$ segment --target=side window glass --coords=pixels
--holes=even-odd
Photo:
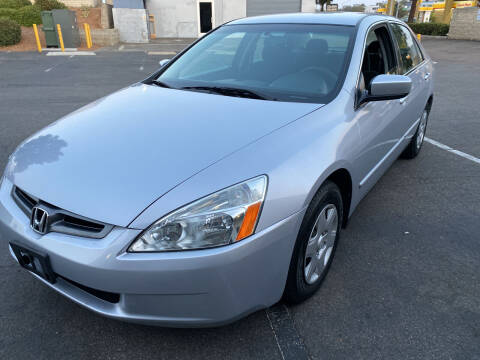
[[[396,73],[396,62],[391,40],[386,27],[382,26],[370,31],[367,35],[361,73],[360,86],[360,90],[367,88],[373,78],[378,75]]]
[[[398,45],[402,64],[401,65],[401,73],[404,74],[417,65],[422,61],[422,57],[420,52],[410,32],[406,27],[396,24],[391,24],[392,31]]]

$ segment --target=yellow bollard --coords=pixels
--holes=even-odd
[[[57,30],[60,44],[61,48],[61,51],[64,52],[64,46],[63,37],[62,35],[61,28],[60,24],[57,24]]]
[[[91,48],[92,46],[92,40],[90,26],[89,24],[85,24],[87,25],[88,33],[88,48]]]
[[[90,48],[91,46],[90,41],[88,28],[88,24],[86,23],[84,23],[85,36],[85,40],[86,42],[87,48]]]
[[[38,32],[37,25],[35,24],[33,24],[34,31],[37,47],[39,53],[41,53],[42,50],[40,41]]]
[[[417,34],[417,37],[418,41],[421,41],[421,34]]]

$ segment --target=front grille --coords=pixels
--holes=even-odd
[[[59,208],[27,193],[18,187],[14,186],[12,193],[12,197],[21,210],[30,218],[32,217],[32,209],[37,206],[45,210],[48,214],[48,220],[45,233],[50,232],[56,232],[71,235],[92,238],[103,238],[112,230],[113,225],[108,224],[89,219],[84,217]]]
[[[120,295],[117,293],[113,293],[95,289],[88,287],[73,281],[64,277],[60,275],[56,274],[56,275],[74,286],[79,288],[84,291],[98,298],[111,303],[118,303],[120,300]]]

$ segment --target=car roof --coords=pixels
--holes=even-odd
[[[340,25],[356,26],[362,19],[368,16],[368,14],[351,12],[334,12],[328,13],[324,12],[322,13],[297,13],[281,14],[258,16],[244,18],[232,21],[228,24],[235,24],[233,25],[242,24],[289,24],[287,23],[296,24],[317,24]]]

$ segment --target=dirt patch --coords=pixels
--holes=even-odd
[[[37,47],[34,32],[33,27],[21,27],[22,33],[22,37],[20,43],[10,46],[0,47],[0,51],[37,51]],[[46,45],[44,33],[41,29],[41,26],[38,27],[39,37],[42,48],[46,48]],[[82,44],[77,50],[94,50],[100,47],[94,45],[91,49],[87,49],[86,45]]]
[[[91,29],[101,29],[101,8],[90,8],[84,11],[80,8],[71,8],[69,9],[75,11],[77,20],[77,24],[79,28],[83,29],[84,23],[89,24]],[[87,17],[84,16],[87,15]]]

